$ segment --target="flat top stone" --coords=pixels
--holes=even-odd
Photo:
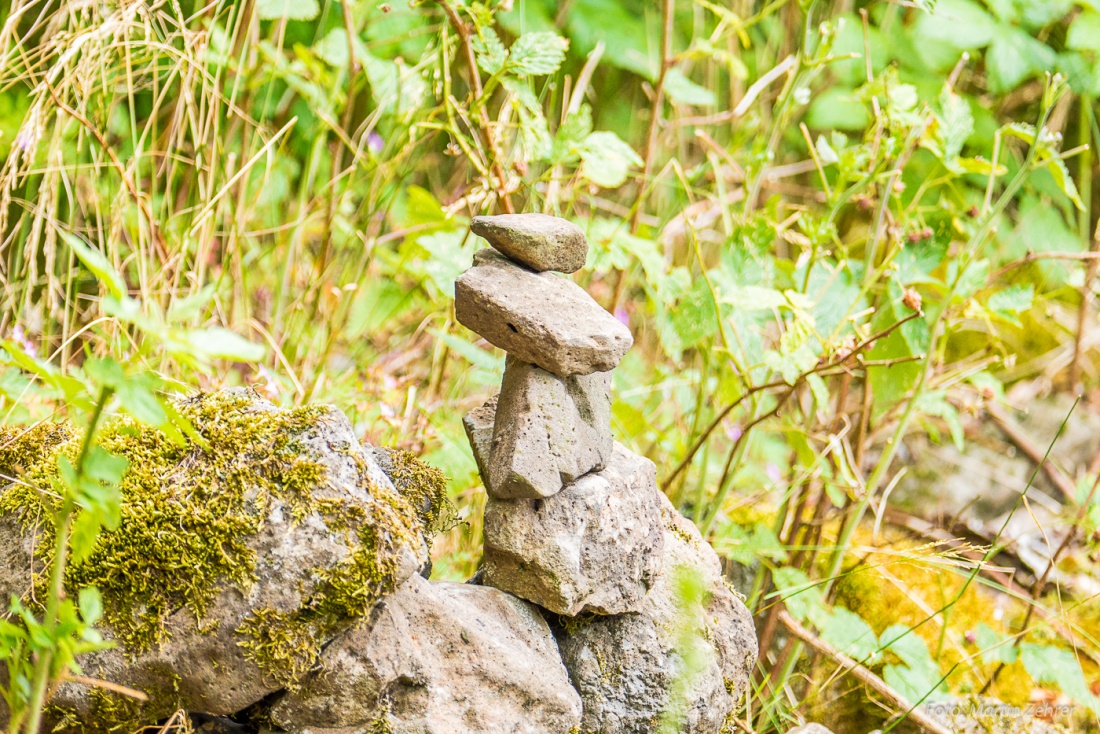
[[[502,256],[490,253],[476,258],[474,266],[457,278],[455,308],[458,321],[493,344],[519,359],[536,365],[560,377],[613,370],[634,341],[629,329],[599,305],[580,287],[567,278],[551,273],[536,273],[508,261]]]
[[[474,217],[471,224],[473,233],[486,239],[497,250],[510,259],[539,272],[552,270],[568,273],[576,272],[584,266],[588,249],[588,244],[583,232],[577,225],[564,219],[537,213],[524,213]]]

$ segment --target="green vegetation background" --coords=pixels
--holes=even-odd
[[[5,354],[0,391],[6,423],[23,424],[68,413],[97,425],[100,411],[122,410],[184,437],[162,402],[168,392],[247,384],[282,406],[329,401],[348,413],[366,440],[410,449],[445,472],[462,523],[435,542],[436,577],[462,580],[477,567],[482,491],[459,419],[496,389],[504,357],[454,321],[452,284],[481,243],[467,232],[471,215],[542,210],[580,223],[592,247],[579,283],[634,331],[637,344],[614,375],[616,438],[656,461],[664,489],[730,559],[759,566],[749,597],[768,649],[744,724],[764,732],[841,699],[868,724],[886,718],[869,690],[829,682],[829,663],[791,643],[771,650],[780,604],[914,701],[946,694],[988,692],[1022,704],[1036,691],[1069,696],[1091,721],[1100,648],[1089,598],[1063,604],[1041,581],[1025,594],[1000,584],[956,550],[871,533],[864,520],[882,518],[903,437],[916,430],[964,447],[963,421],[1026,380],[1071,393],[1096,388],[1098,373],[1094,320],[1096,95],[1100,94],[1100,7],[1091,0],[932,0],[865,2],[846,0],[507,0],[503,2],[330,0],[97,2],[15,0],[0,4],[0,318]],[[1081,476],[1064,518],[1093,543],[1095,477]],[[880,566],[902,581],[898,598],[878,592]],[[997,622],[990,615],[993,591],[1013,609]]]

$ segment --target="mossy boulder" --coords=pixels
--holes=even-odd
[[[428,563],[421,498],[411,502],[398,491],[339,411],[324,405],[285,411],[242,389],[182,399],[176,406],[205,440],[206,446],[178,444],[123,417],[107,423],[98,439],[103,447],[131,462],[122,484],[121,525],[100,537],[90,558],[72,565],[65,577],[68,592],[93,584],[103,593],[105,611],[104,634],[119,646],[81,659],[85,674],[146,691],[151,701],[143,706],[100,689],[65,684],[52,701],[57,712],[88,730],[131,730],[170,714],[176,708],[225,715],[236,713],[277,690],[296,688],[326,644],[368,614],[377,602]],[[78,450],[80,435],[61,424],[44,424],[29,430],[6,428],[0,439],[0,474],[16,479],[0,490],[0,549],[15,562],[0,571],[0,591],[37,599],[53,553],[42,527],[54,500],[45,492],[56,469],[56,455]]]

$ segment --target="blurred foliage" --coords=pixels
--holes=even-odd
[[[248,383],[278,404],[330,401],[349,413],[365,440],[412,450],[445,472],[462,523],[434,544],[436,577],[465,579],[478,565],[483,494],[459,420],[499,383],[503,356],[454,322],[453,283],[480,244],[467,230],[471,215],[513,210],[551,212],[582,224],[592,247],[580,284],[633,329],[637,343],[615,374],[614,430],[619,440],[656,461],[664,490],[729,559],[757,568],[748,602],[759,619],[765,655],[742,723],[754,731],[779,731],[814,706],[830,673],[797,645],[776,642],[775,613],[781,606],[912,699],[982,691],[1026,703],[1021,674],[1033,690],[1058,690],[1094,712],[1100,641],[1043,596],[1009,593],[1013,612],[979,630],[981,653],[946,654],[942,638],[963,633],[944,618],[955,597],[929,601],[924,621],[864,620],[844,583],[884,540],[863,537],[870,518],[880,522],[900,466],[898,447],[914,430],[965,446],[963,418],[1004,400],[1006,387],[1033,379],[1060,390],[1095,389],[1100,373],[1094,327],[1096,98],[1100,91],[1100,5],[1091,0],[934,0],[863,2],[848,0],[512,0],[496,1],[250,0],[246,2],[13,0],[0,6],[0,332],[7,338],[0,390],[6,424],[26,424],[99,404],[65,392],[107,363],[144,376],[154,393]],[[942,546],[898,546],[876,563],[919,567],[957,594],[1007,592],[984,573],[997,541],[976,562]],[[1099,516],[1089,476],[1079,478],[1086,490],[1064,510],[1092,543]]]

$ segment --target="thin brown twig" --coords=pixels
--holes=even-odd
[[[821,654],[832,659],[855,678],[874,690],[915,723],[925,734],[951,734],[953,733],[923,710],[910,703],[906,697],[890,686],[880,677],[858,662],[832,646],[806,628],[791,616],[789,612],[783,610],[778,614],[779,621],[796,637]]]
[[[1074,483],[1058,466],[1048,459],[1044,461],[1044,452],[1030,440],[1017,423],[997,404],[989,401],[986,406],[986,411],[1010,441],[1018,448],[1034,463],[1040,466],[1048,478],[1069,502],[1076,503],[1076,488]]]
[[[787,385],[787,381],[777,380],[752,387],[720,411],[714,419],[695,441],[683,459],[662,483],[662,488],[666,490],[680,473],[684,471],[710,435],[733,410],[749,397],[761,391]],[[853,356],[885,337],[904,324],[922,314],[918,312],[913,312],[897,322],[864,340],[843,355],[839,355],[832,360],[816,366],[798,376],[792,387],[796,387],[811,375],[835,368],[841,365]]]
[[[498,179],[499,186],[497,192],[503,207],[507,213],[515,213],[506,184],[506,179],[501,161],[501,155],[491,132],[491,122],[483,99],[483,89],[478,71],[477,61],[470,41],[468,28],[447,0],[435,0],[443,10],[450,24],[458,35],[461,48],[469,70],[469,78],[474,105],[478,108],[479,121],[486,146],[492,158],[490,165]]]
[[[668,70],[674,62],[671,53],[675,0],[665,0],[662,25],[660,69],[654,90],[652,112],[648,132],[642,173],[639,179],[639,200],[635,208],[631,223],[631,232],[636,232],[640,221],[639,217],[643,208],[642,204],[655,153],[664,98],[664,88]]]

